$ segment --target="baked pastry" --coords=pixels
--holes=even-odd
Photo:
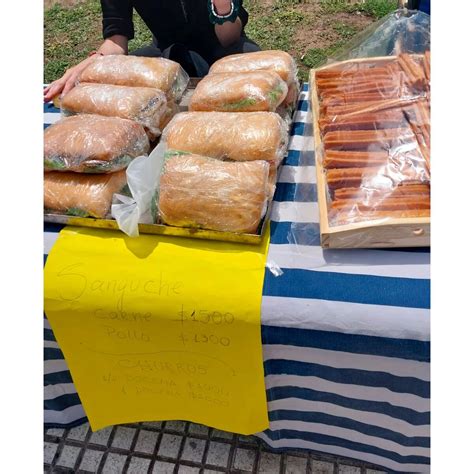
[[[297,69],[296,64],[293,58],[286,52],[279,50],[269,50],[247,53],[235,54],[223,57],[214,63],[209,70],[209,74],[228,73],[236,73],[256,71],[272,71],[278,74],[288,85],[296,80]]]
[[[114,173],[107,174],[93,175],[65,172],[53,172],[45,173],[44,178],[44,207],[46,212],[60,213],[75,216],[88,217],[105,218],[110,211],[113,195],[122,192],[127,183],[126,171],[122,170]]]
[[[158,89],[143,87],[133,87],[104,84],[84,83],[78,85],[69,91],[61,100],[61,109],[64,115],[78,114],[83,113],[125,118],[136,121],[143,126],[152,140],[156,139],[161,133],[160,126],[164,116],[169,112],[165,93]]]
[[[287,126],[278,114],[266,112],[249,112],[244,114],[236,112],[184,112],[176,115],[163,132],[162,140],[165,140],[168,148],[220,159],[228,159],[236,161],[246,161],[263,160],[273,162],[278,165],[284,157],[288,141]]]
[[[255,72],[211,74],[205,77],[198,83],[190,101],[189,111],[210,111],[233,112],[270,111],[274,112],[284,100],[288,91],[288,86],[276,73],[268,71],[253,71]]]
[[[46,171],[69,171],[89,173],[107,173],[126,168],[131,161],[138,156],[148,153],[150,146],[148,138],[142,126],[134,121],[115,117],[107,117],[89,114],[67,117],[62,119],[47,128],[44,133],[44,167]]]
[[[158,203],[157,207],[161,221],[172,226],[197,228],[238,233],[255,233],[266,210],[267,202],[267,187],[270,165],[264,161],[234,162],[218,160],[193,154],[188,154],[168,152],[160,179]]]
[[[97,57],[82,73],[79,78],[79,82],[102,83],[129,86],[135,86],[156,88],[162,90],[170,99],[179,100],[187,87],[189,81],[189,77],[179,63],[163,58],[155,58],[121,55],[109,55]]]

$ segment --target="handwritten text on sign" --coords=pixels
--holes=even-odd
[[[268,427],[260,330],[260,308],[264,266],[268,240],[261,247],[213,242],[198,242],[187,239],[148,236],[132,239],[110,231],[65,229],[48,257],[45,272],[45,311],[64,355],[93,430],[119,423],[152,420],[181,419],[198,422],[224,430],[245,434],[261,431]]]

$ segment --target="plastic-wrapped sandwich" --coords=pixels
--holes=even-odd
[[[176,115],[164,130],[162,140],[166,140],[167,148],[184,151],[219,159],[228,159],[236,161],[245,161],[264,160],[278,166],[285,154],[288,141],[287,126],[278,114],[269,112],[251,112],[247,113],[231,112],[184,112]]]
[[[76,216],[86,217],[90,216],[98,218],[105,218],[110,211],[112,200],[114,193],[123,193],[126,188],[127,183],[126,172],[123,170],[115,173],[98,175],[90,175],[75,173],[50,172],[44,174],[44,207],[47,212],[58,213]]]
[[[44,133],[44,167],[46,171],[69,171],[89,173],[110,173],[127,167],[130,162],[138,156],[148,153],[150,146],[147,135],[142,126],[134,121],[120,118],[86,114],[73,116],[64,118],[47,128]]]
[[[264,161],[236,162],[227,162],[197,155],[178,152],[168,152],[161,176],[157,209],[161,221],[169,225],[241,233],[255,233],[266,210],[268,197],[267,192],[267,185],[269,173],[269,164]]]
[[[232,73],[215,74],[206,76],[198,83],[190,101],[189,111],[249,112],[258,111],[274,112],[284,100],[288,91],[288,85],[276,73],[269,71],[255,71],[236,74]]]
[[[93,62],[82,72],[79,78],[79,82],[102,83],[129,86],[149,87],[159,89],[166,93],[169,99],[179,100],[187,87],[189,81],[189,77],[182,67],[176,62],[163,58],[154,58],[120,55],[109,55],[95,58]]]
[[[238,73],[254,71],[272,71],[278,74],[288,85],[288,92],[283,103],[284,106],[293,105],[296,101],[299,90],[299,86],[297,76],[297,66],[295,60],[287,52],[279,50],[269,50],[254,52],[230,55],[220,59],[213,64],[210,69],[209,74],[230,73]]]
[[[133,87],[105,84],[83,83],[75,87],[61,99],[61,109],[64,115],[69,115],[83,113],[125,118],[136,121],[143,126],[152,140],[159,136],[161,132],[161,126],[164,119],[170,112],[165,93],[158,89],[146,87]]]

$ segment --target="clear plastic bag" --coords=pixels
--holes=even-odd
[[[105,218],[109,213],[114,193],[122,192],[126,189],[127,183],[126,174],[124,170],[115,173],[96,175],[90,175],[75,173],[48,172],[44,176],[44,209],[48,212],[85,217]]]
[[[64,116],[83,113],[123,118],[135,121],[143,126],[151,140],[155,139],[161,134],[163,120],[170,114],[170,110],[165,93],[161,90],[147,87],[133,87],[104,84],[84,83],[78,85],[68,92],[61,100],[61,110]]]
[[[150,146],[146,132],[140,124],[126,119],[85,114],[68,117],[62,119],[47,128],[44,133],[44,167],[46,171],[70,171],[86,173],[110,173],[126,168],[131,161],[138,156],[148,153]]]
[[[326,176],[329,226],[335,226],[388,218],[427,217],[430,212],[430,167],[429,138],[430,132],[429,69],[429,52],[419,55],[403,54],[385,59],[374,59],[346,61],[316,71],[316,84],[319,100],[319,129],[321,140],[320,160]]]
[[[417,10],[412,10],[400,9],[384,17],[357,35],[342,49],[338,50],[335,54],[330,57],[328,63],[350,59],[398,55],[403,53],[414,54],[420,54],[430,49],[430,15]]]
[[[209,74],[230,73],[238,73],[256,71],[272,71],[278,74],[289,86],[297,81],[297,66],[295,61],[289,53],[278,50],[269,50],[267,51],[262,51],[238,54],[230,55],[216,61],[209,70]]]
[[[288,126],[278,114],[269,112],[250,112],[246,113],[232,112],[184,112],[176,115],[164,130],[162,138],[170,149],[185,151],[205,156],[224,160],[245,161],[265,160],[276,166],[280,164],[285,155],[288,143]]]
[[[207,112],[211,111],[230,112],[242,112],[269,111],[274,112],[287,96],[288,88],[286,82],[282,80],[278,74],[270,71],[253,71],[255,72],[213,74],[205,77],[198,83],[190,101],[189,110]]]
[[[168,151],[160,178],[159,191],[157,195],[157,215],[163,223],[174,226],[197,228],[220,231],[242,233],[256,233],[262,218],[265,214],[268,202],[268,178],[270,165],[265,161],[234,162],[218,160],[189,153]]]
[[[179,63],[163,58],[154,58],[134,56],[118,55],[98,56],[81,74],[79,78],[79,82],[102,83],[129,86],[136,86],[156,88],[162,90],[166,94],[168,98],[177,101],[181,98],[189,82],[189,77]]]

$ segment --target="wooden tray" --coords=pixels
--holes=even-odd
[[[320,221],[321,247],[326,248],[379,248],[402,247],[430,247],[430,217],[408,218],[394,218],[388,217],[383,219],[330,227],[328,217],[328,211],[326,174],[322,165],[320,128],[319,127],[319,99],[316,81],[316,73],[322,70],[335,69],[349,63],[366,62],[384,62],[397,60],[395,56],[387,56],[362,59],[354,59],[327,65],[310,71],[310,95],[313,123],[318,200]]]

